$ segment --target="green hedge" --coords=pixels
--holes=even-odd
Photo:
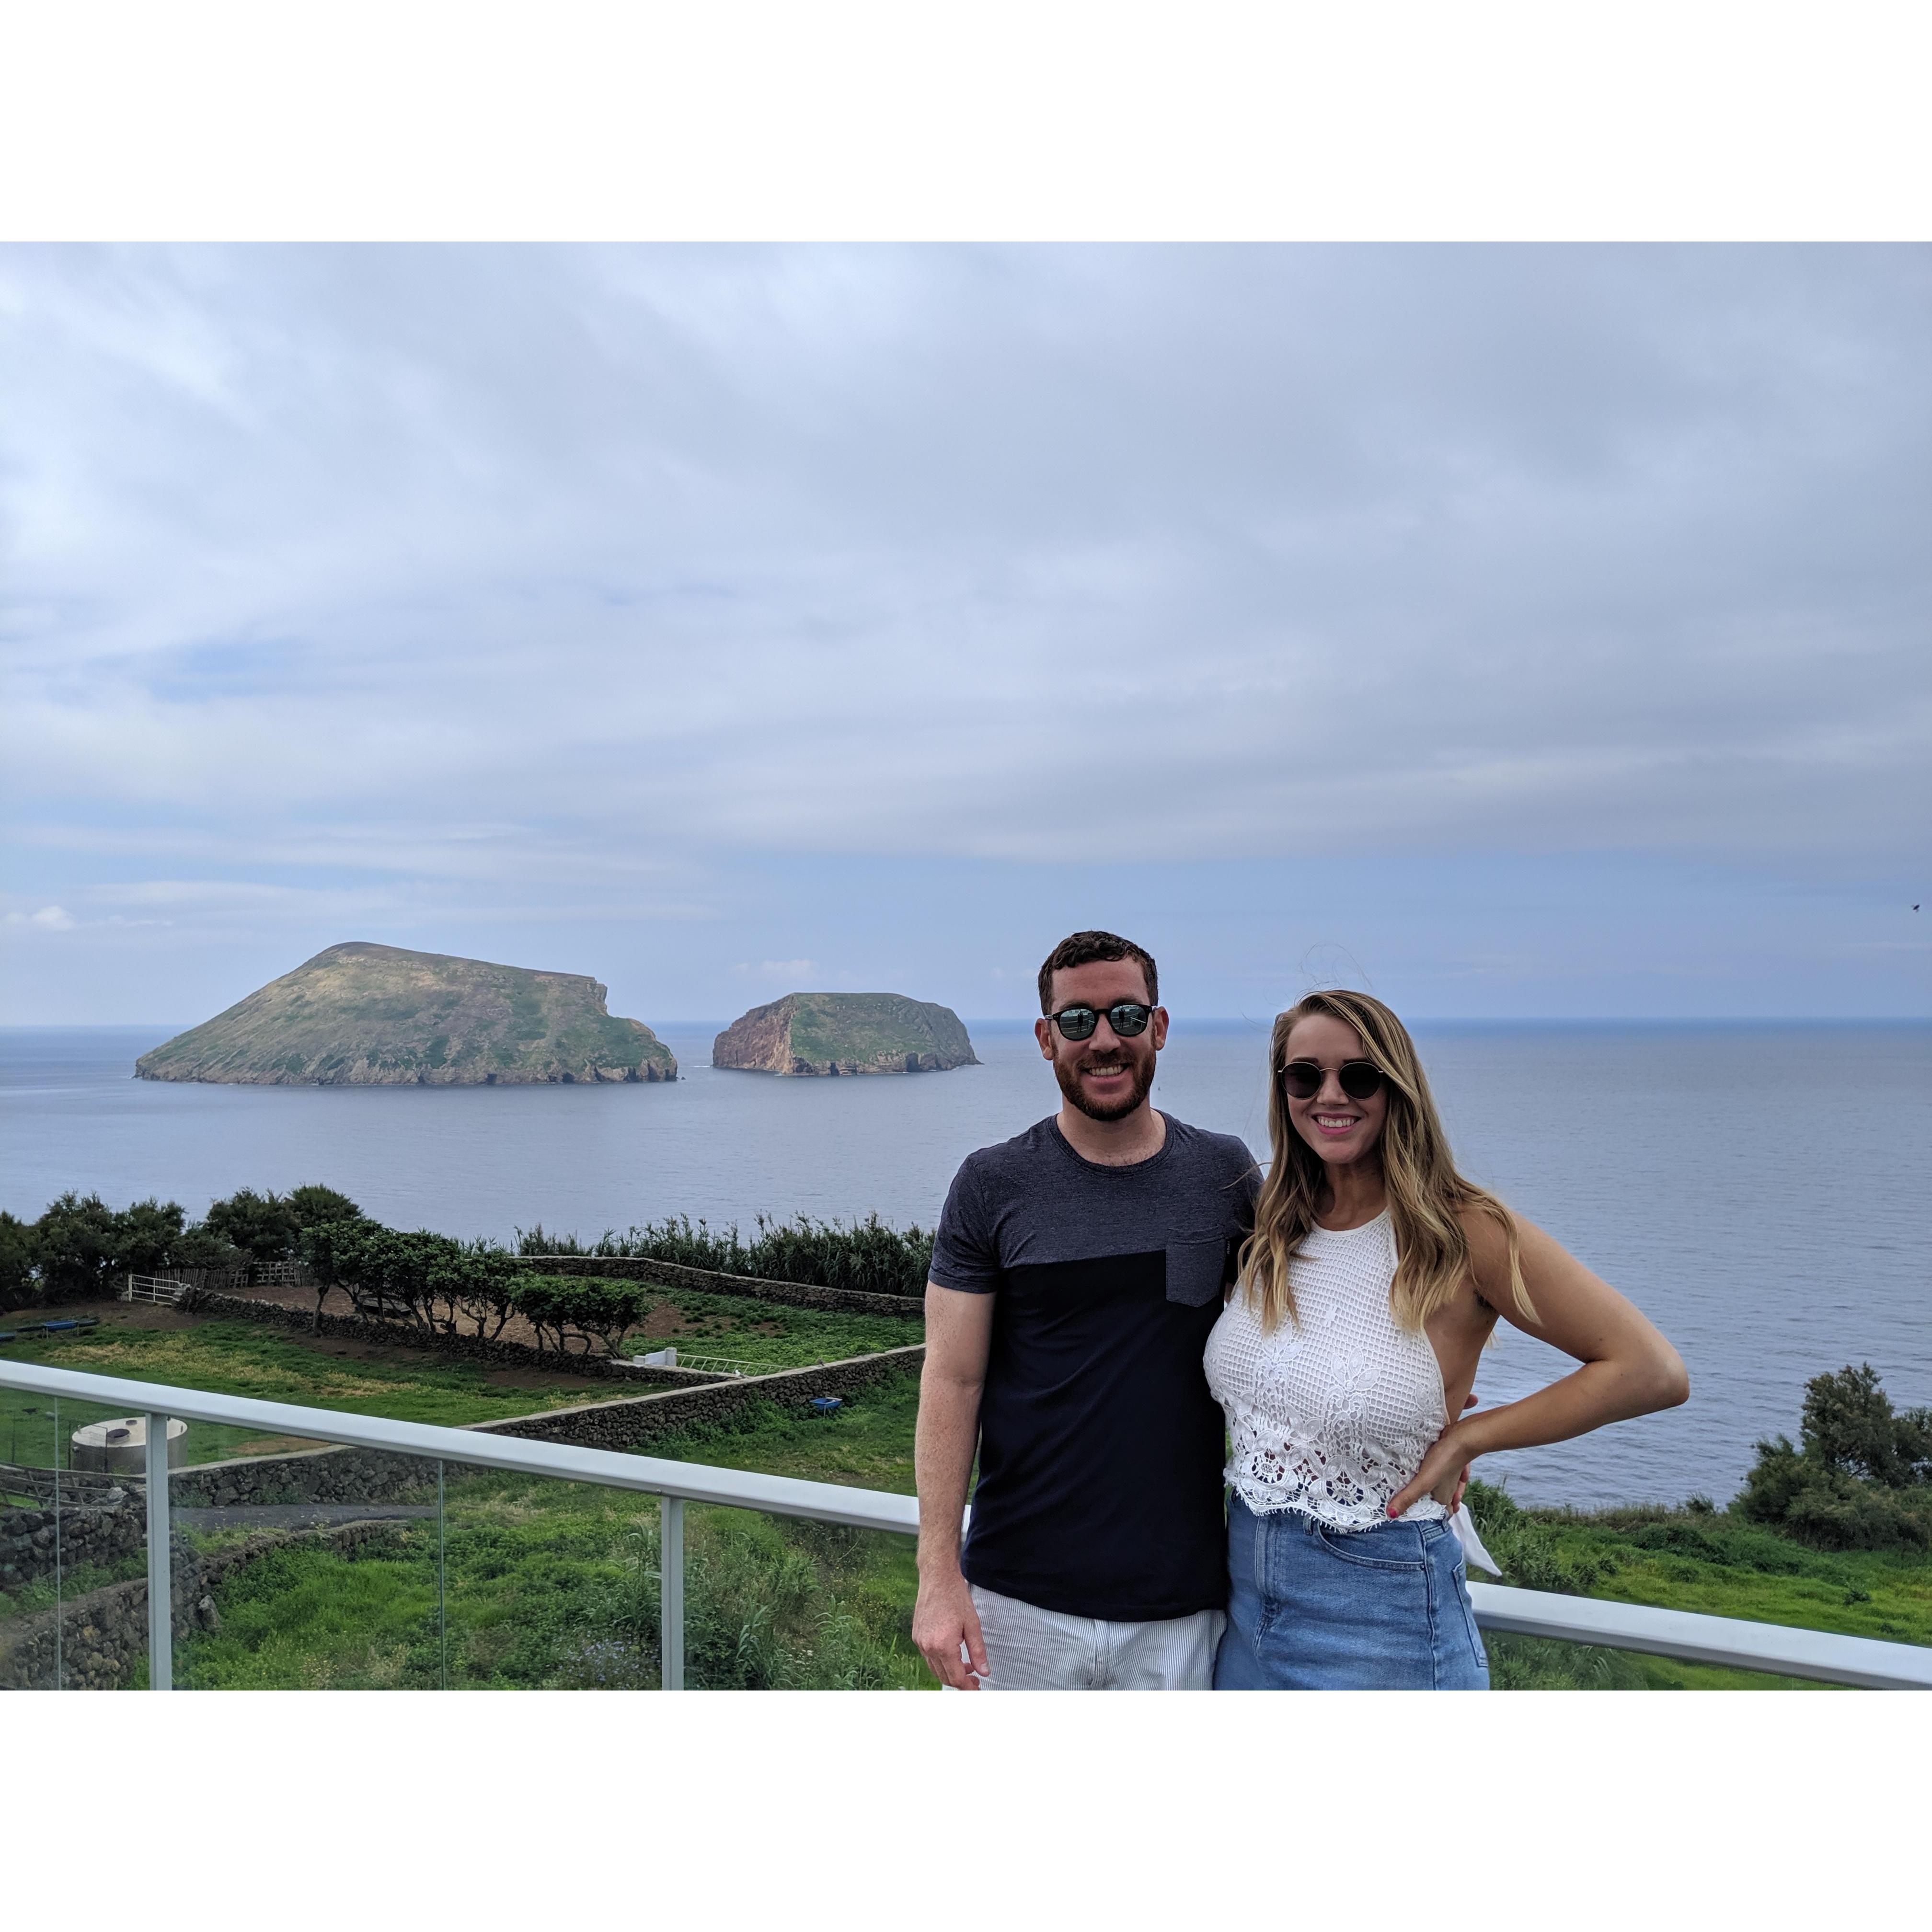
[[[518,1233],[519,1250],[524,1256],[563,1255],[652,1258],[699,1270],[836,1288],[916,1297],[922,1295],[930,1268],[933,1237],[917,1226],[897,1231],[873,1214],[849,1223],[802,1215],[783,1223],[760,1214],[754,1239],[744,1240],[734,1223],[722,1234],[712,1232],[706,1222],[681,1215],[630,1228],[623,1235],[608,1229],[595,1244],[585,1245],[574,1235],[552,1234],[539,1225]]]

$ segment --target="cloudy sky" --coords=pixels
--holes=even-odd
[[[722,1018],[796,986],[906,990],[976,1016],[1027,1012],[1037,960],[1069,928],[1114,926],[1155,950],[1178,1012],[1268,1013],[1313,981],[1367,983],[1416,1016],[1876,1015],[1932,1011],[1932,253],[1918,248],[1166,248],[12,249],[0,252],[0,593],[5,837],[0,1022],[193,1022],[336,940],[360,938],[592,973],[641,1018]]]

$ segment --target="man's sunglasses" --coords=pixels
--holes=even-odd
[[[1092,1006],[1076,1004],[1049,1016],[1065,1039],[1076,1042],[1086,1040],[1094,1034],[1101,1014]],[[1138,1036],[1147,1029],[1153,1009],[1144,1004],[1123,1000],[1104,1010],[1114,1033],[1122,1038]]]
[[[1382,1070],[1368,1059],[1357,1059],[1342,1063],[1336,1070],[1337,1080],[1345,1095],[1358,1100],[1366,1100],[1381,1090],[1384,1077]],[[1288,1063],[1281,1069],[1280,1078],[1285,1090],[1292,1098],[1304,1100],[1313,1098],[1320,1092],[1325,1076],[1324,1070],[1312,1060],[1297,1060]]]

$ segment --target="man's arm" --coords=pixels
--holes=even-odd
[[[913,1622],[913,1639],[936,1676],[952,1688],[973,1690],[988,1669],[980,1624],[959,1564],[962,1528],[970,1472],[976,1448],[980,1405],[989,1349],[994,1295],[958,1292],[928,1282],[926,1299],[926,1345],[916,1434],[915,1469],[921,1524],[918,1548],[919,1588]],[[960,1658],[962,1643],[970,1660],[970,1672]]]

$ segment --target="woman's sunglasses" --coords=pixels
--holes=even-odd
[[[1096,1031],[1100,1013],[1090,1006],[1076,1004],[1061,1010],[1049,1016],[1065,1039],[1076,1042],[1087,1040]],[[1114,1034],[1123,1038],[1136,1036],[1146,1030],[1153,1009],[1142,1003],[1120,1002],[1104,1010]]]
[[[1340,1085],[1346,1096],[1364,1101],[1380,1090],[1384,1077],[1381,1070],[1369,1060],[1360,1059],[1344,1062],[1335,1070]],[[1304,1100],[1313,1098],[1320,1092],[1325,1076],[1324,1070],[1313,1060],[1297,1060],[1288,1063],[1281,1069],[1280,1078],[1285,1090],[1292,1098]]]

